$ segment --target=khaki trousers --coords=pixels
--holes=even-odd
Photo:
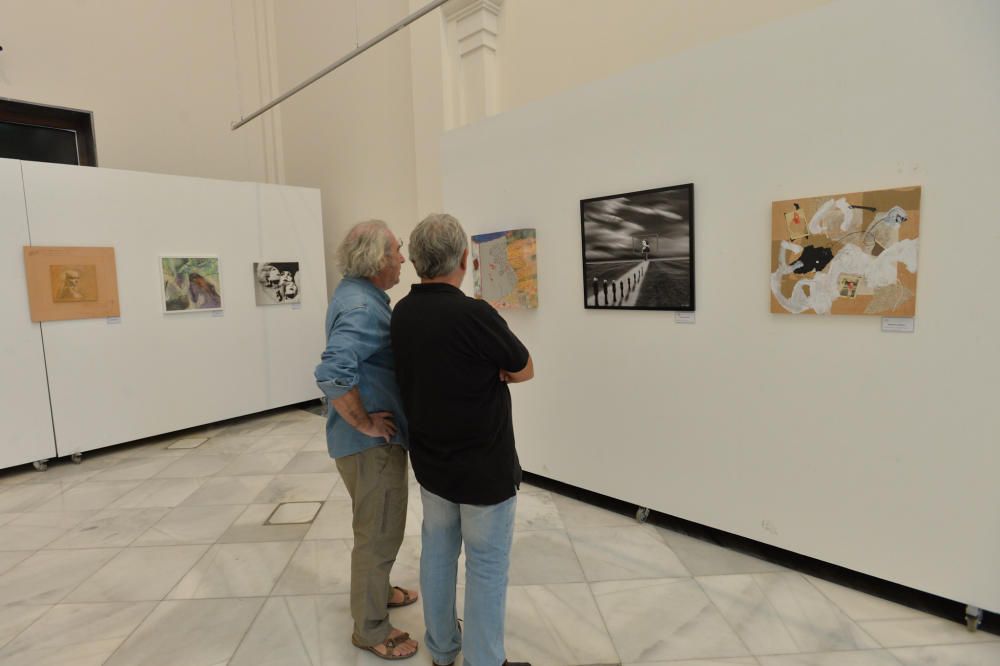
[[[336,459],[338,470],[352,499],[354,543],[351,562],[351,610],[354,623],[354,640],[365,647],[384,642],[390,631],[387,603],[391,597],[390,571],[394,563],[403,538],[407,508],[407,451],[400,445],[382,445],[348,456]]]

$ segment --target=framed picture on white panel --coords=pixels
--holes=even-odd
[[[185,312],[223,310],[223,302],[219,257],[210,255],[170,255],[160,256],[161,290],[163,312],[168,314]]]
[[[253,263],[253,272],[255,283],[255,296],[256,306],[301,303],[301,278],[300,263],[296,261],[262,261]]]

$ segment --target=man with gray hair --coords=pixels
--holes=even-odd
[[[529,353],[492,306],[485,301],[468,298],[460,289],[468,263],[468,239],[455,217],[438,214],[426,217],[410,235],[410,255],[420,280],[399,303],[392,314],[391,334],[398,381],[409,426],[411,459],[420,488],[423,507],[421,577],[427,648],[437,666],[451,665],[463,649],[465,666],[520,666],[506,661],[504,646],[504,615],[516,496],[522,475],[515,448],[508,384],[532,379],[533,365]],[[456,613],[457,561],[464,541],[466,553],[466,574],[464,638]]]
[[[327,345],[314,375],[330,406],[326,431],[328,448],[352,500],[354,543],[351,560],[351,609],[354,625],[351,643],[384,659],[404,659],[416,654],[418,643],[389,623],[388,608],[410,605],[418,599],[415,591],[391,586],[389,576],[403,538],[407,506],[407,425],[395,377],[389,334],[390,313],[387,290],[399,282],[402,263],[401,243],[383,221],[374,220],[354,225],[336,252],[344,276],[333,294],[326,320]]]

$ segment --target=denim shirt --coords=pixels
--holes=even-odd
[[[407,446],[407,425],[397,384],[390,342],[390,308],[388,295],[369,281],[361,278],[344,278],[337,287],[329,305],[326,321],[327,345],[314,374],[318,385],[329,400],[339,398],[357,386],[364,408],[369,412],[390,411],[393,415],[397,431],[391,443]],[[365,435],[354,428],[330,405],[326,430],[328,447],[331,457],[336,458],[354,454],[385,443],[384,438]]]

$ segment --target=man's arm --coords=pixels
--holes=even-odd
[[[328,403],[350,425],[363,434],[374,437],[383,437],[388,443],[397,430],[390,412],[368,412],[363,405],[358,387],[360,366],[378,348],[371,337],[364,333],[371,325],[371,319],[365,307],[359,306],[342,312],[329,326],[327,346],[315,371],[316,382],[328,399]]]
[[[534,377],[533,362],[529,354],[526,365],[521,370],[514,372],[500,369],[500,380],[507,383],[518,383],[528,381]]]
[[[388,444],[396,432],[396,426],[391,412],[367,412],[362,404],[359,389],[355,387],[339,397],[329,399],[329,403],[347,423],[363,434],[373,437],[383,437]]]

